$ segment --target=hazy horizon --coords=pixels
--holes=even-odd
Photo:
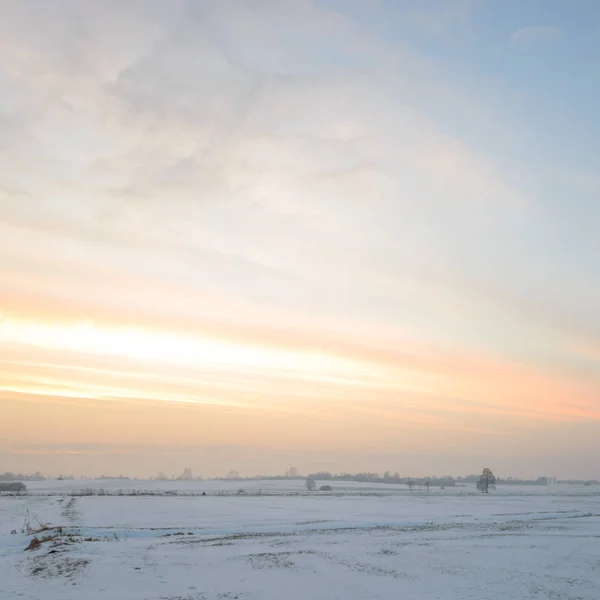
[[[0,470],[152,476],[191,468],[200,475],[278,473],[293,465],[302,471],[396,471],[407,474],[475,473],[487,465],[499,475],[597,479],[600,430],[600,118],[600,78],[593,75],[600,44],[600,4],[546,0],[492,2],[488,0],[108,0],[104,2],[21,0],[0,6],[0,450]]]
[[[246,479],[250,480],[273,479],[303,479],[321,474],[328,474],[332,479],[357,477],[368,474],[371,478],[390,479],[413,479],[417,480],[426,479],[437,480],[452,479],[460,481],[468,477],[480,477],[482,469],[476,471],[459,473],[453,472],[399,472],[392,469],[384,469],[364,470],[352,468],[340,471],[331,471],[325,468],[303,470],[291,465],[283,470],[265,473],[248,471],[242,472],[234,468],[226,472],[197,473],[191,466],[187,465],[178,471],[168,472],[159,470],[154,473],[135,474],[123,472],[79,473],[60,472],[52,473],[45,473],[38,469],[30,472],[20,472],[14,469],[8,469],[4,472],[0,472],[0,476],[12,475],[25,480],[40,478],[50,480],[61,478],[67,478],[77,480],[125,479],[142,481],[147,480],[189,481],[198,480],[233,480]],[[569,477],[561,478],[546,474],[532,474],[526,477],[515,476],[511,473],[495,474],[498,481],[505,482],[510,479],[518,482],[527,481],[534,481],[540,478],[555,479],[559,481],[592,481],[592,478],[581,478]],[[230,450],[239,452],[239,448]],[[290,474],[290,468],[295,471]]]

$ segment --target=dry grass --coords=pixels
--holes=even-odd
[[[25,551],[31,551],[39,549],[42,545],[42,544],[54,541],[60,538],[60,533],[55,533],[57,534],[45,536],[40,538],[36,536],[31,540],[29,544],[25,549]]]
[[[88,559],[75,558],[62,556],[57,558],[49,556],[40,556],[35,558],[30,568],[30,576],[38,578],[52,578],[63,577],[67,579],[72,579],[83,572],[84,569],[92,562]]]
[[[27,515],[23,525],[22,532],[28,535],[36,535],[45,531],[48,531],[54,528],[50,524],[44,523],[34,514],[27,511]]]

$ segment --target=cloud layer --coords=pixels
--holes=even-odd
[[[472,440],[490,435],[498,452],[523,445],[531,433],[598,422],[600,391],[599,241],[590,227],[597,210],[584,194],[571,207],[573,219],[562,218],[571,192],[594,195],[584,167],[554,173],[518,152],[531,146],[527,119],[496,101],[500,94],[516,107],[526,101],[509,84],[518,73],[498,72],[496,80],[479,75],[477,66],[430,51],[428,44],[444,43],[456,53],[483,3],[319,3],[308,0],[214,1],[55,3],[28,0],[3,6],[0,22],[0,158],[4,166],[0,187],[0,390],[12,414],[0,434],[20,457],[17,440],[38,439],[17,424],[27,406],[28,424],[55,410],[73,425],[43,439],[57,448],[84,440],[127,447],[124,430],[107,440],[99,416],[125,405],[130,416],[156,400],[156,419],[139,426],[139,444],[174,444],[185,421],[175,415],[171,431],[163,431],[158,422],[191,403],[211,412],[222,426],[201,425],[200,446],[278,447],[301,453],[308,435],[311,447],[353,456],[358,447],[374,455],[426,454],[425,432],[444,432],[450,455],[463,456]],[[517,44],[558,34],[556,28],[520,26],[510,38]],[[244,434],[244,418],[257,419],[256,436]]]

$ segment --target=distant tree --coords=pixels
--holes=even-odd
[[[293,478],[298,477],[299,473],[297,468],[292,466],[288,470],[288,477],[289,477]]]
[[[493,473],[489,468],[485,468],[482,473],[477,484],[477,489],[483,493],[488,493],[490,488],[495,490],[496,484],[496,479]]]
[[[407,481],[407,485],[408,487],[410,492],[412,493],[414,487],[414,483],[412,479],[410,479]]]
[[[425,483],[426,489],[428,493],[430,490],[430,481],[428,478]]]
[[[307,477],[305,482],[305,486],[308,491],[312,491],[316,489],[316,483],[314,479],[310,477]]]

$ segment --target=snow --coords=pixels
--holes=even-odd
[[[503,486],[489,495],[475,494],[473,487],[410,494],[403,486],[380,486],[339,483],[331,494],[304,493],[301,482],[128,482],[50,481],[28,484],[30,495],[20,497],[0,496],[0,599],[210,600],[353,599],[378,598],[438,600],[533,599],[597,600],[600,596],[600,489],[592,487],[558,486],[529,488]],[[26,519],[37,528],[39,522],[62,528],[59,535],[36,550],[24,551],[34,536],[21,532]],[[77,496],[90,486],[110,490],[177,490],[177,494],[197,494],[205,491],[208,495],[106,496]],[[57,535],[53,529],[36,535]],[[246,495],[235,494],[242,487]]]

